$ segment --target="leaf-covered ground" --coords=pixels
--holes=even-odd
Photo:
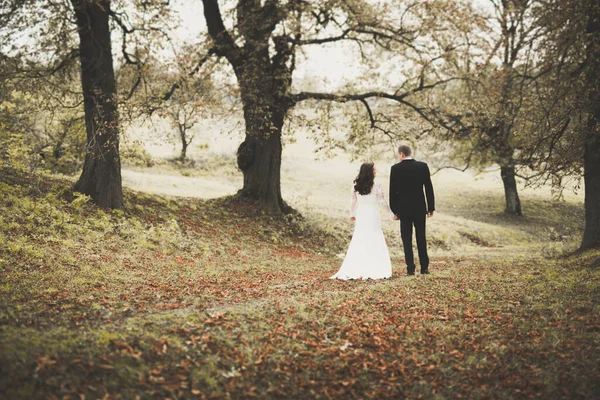
[[[482,247],[476,258],[449,252],[434,258],[430,276],[405,277],[402,261],[394,257],[394,277],[387,281],[342,282],[326,279],[339,268],[340,259],[334,256],[345,249],[346,240],[298,217],[275,219],[260,215],[251,207],[232,200],[172,199],[127,192],[127,212],[104,212],[69,191],[69,182],[2,169],[0,173],[0,399],[185,398],[503,398],[600,398],[600,252],[562,259],[544,259],[535,251]]]

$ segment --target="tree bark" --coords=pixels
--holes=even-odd
[[[180,160],[184,163],[187,157],[187,149],[188,145],[184,140],[182,143],[182,147],[180,155]]]
[[[508,140],[510,131],[502,121],[499,125],[497,131],[502,133],[496,142],[495,148],[497,157],[497,161],[501,168],[501,177],[503,182],[505,197],[505,213],[511,215],[518,216],[522,216],[522,212],[520,199],[518,193],[516,178],[516,167],[514,157],[515,150],[510,144]]]
[[[522,215],[521,205],[520,200],[518,194],[515,173],[515,168],[514,164],[510,164],[506,166],[501,166],[501,175],[504,187],[505,197],[505,213],[518,216]]]
[[[271,95],[275,92],[267,89],[273,87],[273,77],[258,71],[248,71],[248,64],[245,73],[250,77],[240,77],[241,94],[244,110],[244,116],[246,128],[246,136],[244,141],[238,149],[238,167],[243,171],[243,186],[238,195],[243,197],[258,201],[269,214],[290,213],[291,209],[283,200],[281,193],[280,177],[282,152],[281,134],[287,109],[286,105],[286,99]],[[262,77],[258,81],[255,77]]]
[[[80,42],[81,81],[84,98],[84,107],[87,137],[87,150],[82,173],[74,188],[76,191],[89,195],[101,208],[123,209],[123,202],[121,172],[119,153],[119,127],[117,110],[115,77],[112,56],[109,20],[110,0],[71,0],[75,13]]]
[[[597,130],[597,123],[594,117],[590,117],[595,120],[590,123],[589,134],[585,144],[584,157],[584,174],[585,196],[585,224],[584,233],[581,245],[581,250],[585,250],[593,248],[600,248],[600,134]]]
[[[181,162],[185,162],[187,155],[187,149],[189,145],[189,141],[187,140],[186,135],[185,129],[180,123],[179,125],[180,137],[182,145],[181,153],[180,154],[180,158]]]
[[[253,125],[253,121],[246,120],[246,136],[245,140],[238,149],[238,165],[243,173],[243,188],[239,191],[240,196],[258,201],[269,214],[289,213],[292,209],[282,200],[280,181],[281,159],[282,155],[281,126],[277,126],[277,121],[272,121],[274,130],[266,134],[261,134],[255,131],[260,130],[260,126]],[[266,119],[273,119],[268,113],[260,115]]]
[[[585,214],[585,224],[584,233],[580,249],[585,250],[593,248],[600,248],[600,119],[600,4],[596,1],[590,1],[589,20],[586,28],[588,35],[588,43],[586,44],[587,56],[589,64],[587,75],[587,79],[589,90],[589,115],[585,134],[584,153]]]

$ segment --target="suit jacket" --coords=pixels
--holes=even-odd
[[[431,181],[429,168],[426,163],[410,159],[406,159],[391,167],[389,191],[390,207],[393,213],[400,217],[413,217],[425,214],[435,210],[435,203],[433,187]]]

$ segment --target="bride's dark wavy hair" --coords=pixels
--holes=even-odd
[[[374,182],[374,163],[363,163],[360,168],[359,173],[354,182],[355,183],[354,188],[358,193],[362,195],[366,195],[370,193],[372,189]]]

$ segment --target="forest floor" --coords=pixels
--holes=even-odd
[[[339,229],[322,216],[274,218],[260,214],[252,205],[240,203],[231,197],[210,200],[170,197],[125,190],[126,211],[103,211],[70,190],[71,181],[1,168],[0,173],[0,399],[262,398],[302,399],[311,398],[539,398],[600,399],[600,251],[558,258],[557,246],[540,243],[542,225],[572,220],[575,206],[552,207],[532,200],[528,222],[500,217],[485,207],[474,208],[472,202],[486,199],[470,196],[440,220],[462,229],[453,240],[446,230],[432,230],[432,275],[407,277],[399,251],[391,252],[395,275],[387,281],[340,282],[327,279],[338,269],[350,228]]]

